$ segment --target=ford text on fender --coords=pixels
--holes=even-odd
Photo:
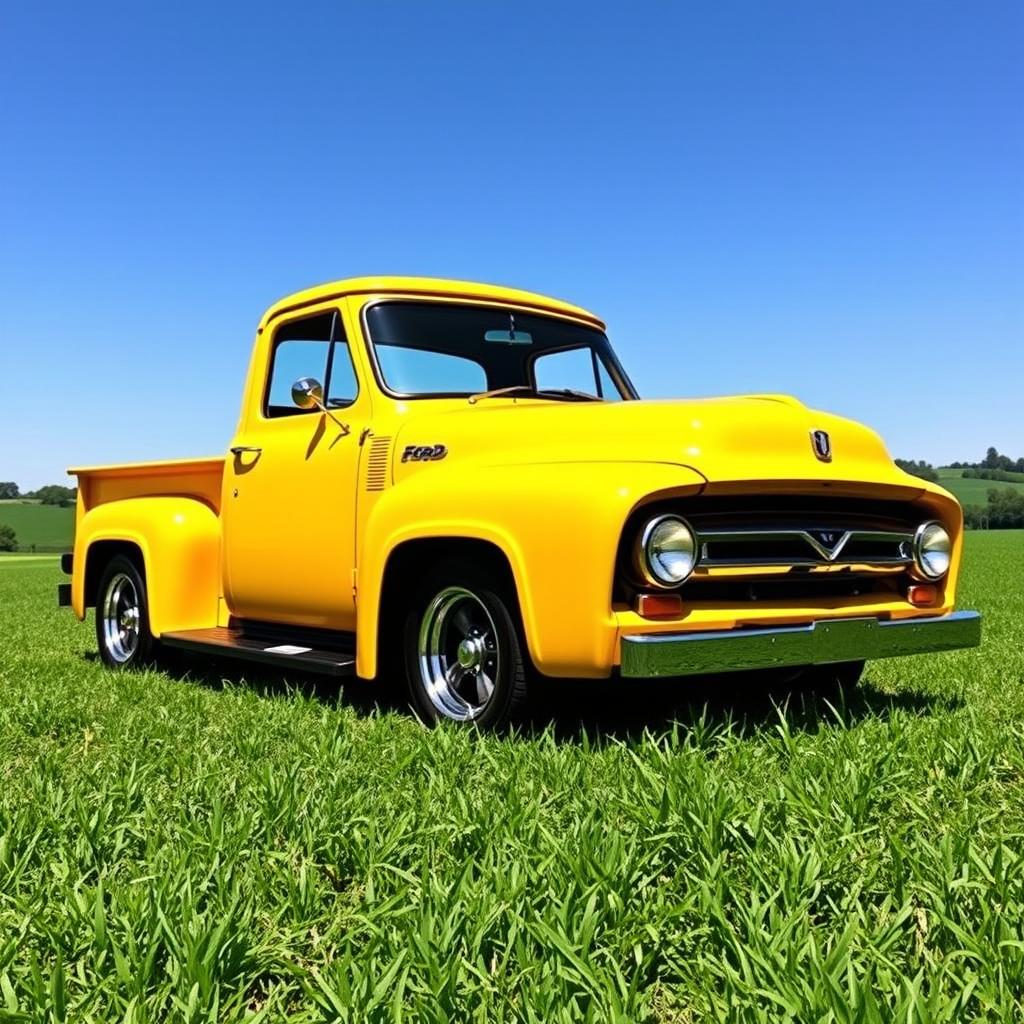
[[[496,725],[547,677],[650,677],[775,668],[855,679],[865,659],[973,646],[980,641],[980,617],[954,608],[963,536],[961,508],[947,491],[898,470],[878,437],[866,428],[780,395],[641,402],[595,316],[580,308],[527,292],[470,283],[401,278],[340,281],[290,296],[267,311],[257,330],[236,433],[226,457],[78,469],[77,535],[60,596],[81,619],[94,606],[100,657],[114,669],[138,665],[168,646],[365,679],[401,673],[422,716]]]

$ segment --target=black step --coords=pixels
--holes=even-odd
[[[335,642],[326,647],[324,631],[304,631],[278,628],[263,631],[236,627],[217,627],[161,634],[160,641],[167,646],[196,653],[236,658],[281,668],[288,668],[340,677],[353,676],[355,669],[355,654],[344,634],[338,634]]]

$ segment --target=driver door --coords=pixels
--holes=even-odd
[[[251,381],[250,392],[261,390],[258,409],[248,408],[227,460],[222,504],[224,591],[228,609],[235,618],[341,630],[354,630],[355,515],[361,432],[369,420],[369,394],[360,390],[339,309],[327,306],[277,324],[270,342],[265,379]],[[312,377],[322,384],[324,410],[298,408],[291,398],[292,385],[300,378]]]

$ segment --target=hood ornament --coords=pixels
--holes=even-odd
[[[828,433],[823,430],[817,429],[810,432],[811,442],[814,453],[819,460],[825,462],[830,462],[832,459],[832,450],[830,437]]]

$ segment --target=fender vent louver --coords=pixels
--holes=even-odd
[[[366,491],[380,491],[385,489],[388,483],[390,466],[389,456],[392,438],[384,436],[375,436],[370,439],[369,452],[367,462]]]

